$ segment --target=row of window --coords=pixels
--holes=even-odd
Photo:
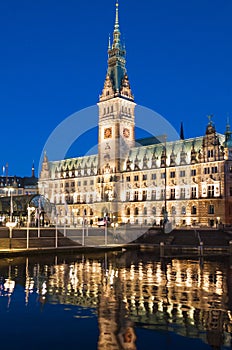
[[[133,196],[133,198],[131,198],[131,194],[128,190],[126,193],[126,201],[131,201],[129,200],[138,201],[139,199],[139,191],[134,191]],[[215,196],[215,186],[210,184],[207,188],[207,197],[210,198],[214,198]],[[176,199],[176,189],[171,187],[169,199],[173,200]],[[195,187],[191,187],[191,199],[193,199],[197,198],[197,188]],[[180,192],[179,197],[181,199],[185,199],[186,197],[186,188],[182,187],[184,188],[180,188]],[[146,202],[148,195],[147,190],[142,191],[142,196],[141,200]],[[152,190],[151,195],[151,200],[157,200],[158,198],[156,190]],[[160,197],[159,199],[164,200],[165,198],[165,189],[161,189],[160,193]],[[232,196],[232,186],[230,189],[230,196]]]
[[[137,206],[135,209],[134,207],[133,213],[135,216],[140,215],[147,215],[147,209],[145,206],[141,211]],[[215,210],[214,205],[210,204],[209,206],[208,204],[208,214],[214,214],[215,212]],[[197,215],[197,208],[194,204],[191,208],[191,214],[193,215]],[[183,206],[181,208],[181,215],[186,215],[186,208],[187,207]],[[176,215],[176,207],[173,206],[171,209],[171,215]],[[132,212],[130,208],[128,207],[126,210],[126,215],[128,216],[132,214]],[[157,211],[156,207],[153,207],[152,210],[152,215],[154,215],[154,216],[158,214]],[[165,208],[163,206],[160,213],[160,217],[164,215]]]
[[[197,189],[196,187],[192,187],[191,190],[191,197],[192,199],[197,198]],[[186,190],[185,188],[181,188],[180,191],[180,199],[185,199],[186,195]],[[151,200],[155,200],[158,199],[157,192],[156,190],[152,190],[151,195]],[[176,192],[175,188],[172,188],[170,194],[170,199],[175,199],[176,197]],[[134,201],[138,201],[139,199],[139,191],[134,191],[133,195],[133,199]],[[165,199],[165,189],[161,189],[160,194],[160,199],[163,200]],[[145,189],[142,193],[142,201],[146,201],[147,199],[147,192]],[[209,197],[214,197],[214,188],[213,186],[210,186],[210,190],[207,192],[210,193]],[[131,199],[131,194],[128,190],[126,193],[126,201],[130,201]],[[211,187],[213,187],[213,189],[211,189]]]
[[[179,177],[184,177],[186,176],[186,172],[185,170],[181,170],[179,173]],[[170,178],[175,178],[176,176],[176,171],[171,171],[169,174]],[[151,176],[151,180],[156,180],[158,174],[154,173],[152,173]],[[148,180],[148,174],[142,174],[142,180],[144,181]],[[191,169],[191,176],[196,176],[196,169]],[[138,181],[140,180],[140,176],[138,175],[134,175],[134,181]],[[160,178],[163,179],[165,179],[165,172],[161,172],[160,174]],[[128,175],[126,178],[126,181],[129,182],[131,181],[132,177]],[[212,169],[212,173],[215,173],[217,172],[215,168],[214,172]],[[213,167],[216,168],[218,167]]]
[[[66,188],[71,187],[75,187],[77,185],[79,187],[83,186],[94,185],[94,180],[90,180],[89,182],[86,180],[82,181],[84,182],[79,181],[77,182],[71,181],[73,182],[68,182],[62,183],[61,181],[60,186],[57,182],[54,186],[56,188],[60,188],[58,187],[62,188],[64,187]]]
[[[111,113],[115,112],[114,111],[114,107],[112,104],[111,106],[105,107],[103,111],[104,115]],[[131,110],[130,108],[125,106],[126,107],[122,106],[122,113],[131,114]]]

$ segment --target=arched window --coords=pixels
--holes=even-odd
[[[134,211],[134,215],[136,216],[139,215],[139,209],[136,207]]]
[[[152,210],[153,215],[156,215],[156,207],[153,207]]]
[[[130,210],[129,206],[126,210],[126,215],[129,216],[130,214]]]
[[[148,208],[144,207],[143,212],[144,215],[147,215],[147,209]]]
[[[197,213],[197,209],[195,205],[193,205],[191,209],[191,214],[196,215]]]
[[[186,214],[186,207],[183,206],[181,209],[181,214],[184,215]]]
[[[171,211],[172,215],[175,215],[176,214],[176,210],[175,206],[172,206]]]

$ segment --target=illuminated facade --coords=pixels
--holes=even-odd
[[[56,161],[49,161],[45,154],[39,181],[40,194],[45,196],[56,205],[58,218],[66,216],[69,224],[77,225],[82,223],[83,215],[88,222],[96,223],[99,218],[107,215],[119,222],[143,225],[160,225],[167,216],[174,227],[197,225],[215,227],[219,224],[232,224],[232,141],[230,128],[227,124],[225,135],[218,134],[210,117],[204,136],[162,143],[157,142],[138,146],[135,140],[135,104],[126,69],[125,48],[120,39],[118,8],[118,2],[116,8],[116,16],[113,37],[113,44],[109,43],[108,54],[108,68],[103,90],[98,102],[99,114],[98,154],[94,155]]]

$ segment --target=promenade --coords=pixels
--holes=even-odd
[[[117,230],[93,227],[85,228],[68,228],[61,227],[57,228],[14,228],[10,236],[9,229],[5,228],[0,228],[0,256],[28,254],[75,252],[86,252],[100,250],[119,250],[126,249],[153,250],[155,254],[163,256],[168,255],[213,255],[217,254],[224,255],[232,255],[232,231],[228,230],[204,229],[176,229],[167,234],[159,228],[131,227],[123,228]]]

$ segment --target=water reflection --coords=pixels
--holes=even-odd
[[[45,304],[58,305],[76,305],[91,309],[97,315],[98,325],[98,342],[97,349],[102,350],[111,350],[122,349],[139,350],[138,344],[142,342],[137,333],[141,329],[163,332],[172,332],[183,337],[200,339],[203,343],[208,344],[214,349],[231,348],[232,320],[232,265],[230,261],[219,261],[183,259],[157,260],[151,255],[133,252],[123,252],[99,255],[33,258],[16,258],[12,260],[0,260],[0,296],[7,299],[6,308],[17,307],[11,304],[17,285],[24,286],[24,302],[27,307],[33,295],[37,295],[36,302],[40,303],[40,310],[44,309]],[[84,315],[77,314],[73,317],[92,317]]]

